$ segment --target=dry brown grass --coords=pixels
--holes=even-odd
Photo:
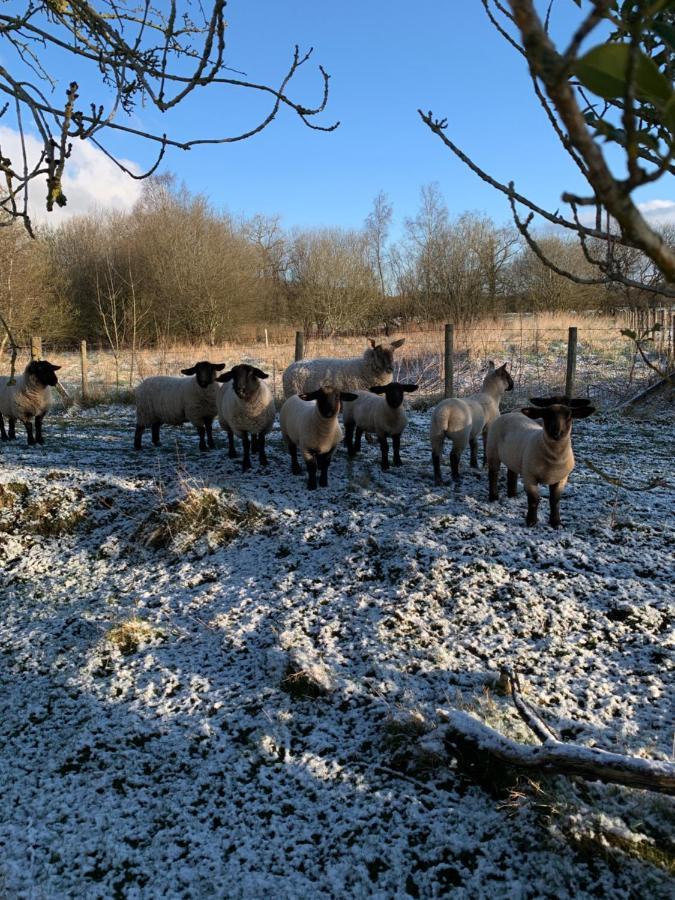
[[[161,638],[163,633],[146,621],[134,615],[129,619],[114,626],[106,635],[106,641],[111,644],[124,656],[133,655],[141,646]]]

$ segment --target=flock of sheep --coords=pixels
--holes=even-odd
[[[445,439],[453,442],[450,457],[452,477],[458,481],[460,456],[469,444],[471,465],[478,467],[477,442],[480,433],[489,474],[489,499],[497,500],[500,465],[506,465],[508,496],[515,496],[520,474],[528,497],[527,525],[536,524],[540,484],[550,486],[550,525],[560,526],[559,500],[574,465],[571,438],[572,421],[595,412],[588,400],[553,397],[532,399],[528,407],[500,416],[499,406],[504,393],[514,388],[505,364],[497,368],[490,362],[480,391],[466,398],[442,400],[432,411],[430,430],[434,483],[442,485],[441,458]],[[394,466],[401,465],[400,440],[408,420],[403,406],[404,394],[417,390],[417,385],[393,382],[393,352],[405,342],[401,339],[384,346],[373,341],[362,357],[344,359],[324,358],[296,361],[283,374],[285,401],[280,412],[280,427],[290,455],[293,474],[301,474],[298,450],[306,463],[309,490],[320,486],[326,486],[332,453],[344,438],[350,458],[360,450],[362,434],[374,435],[380,443],[382,470],[389,469],[389,442],[391,438]],[[266,466],[265,439],[273,427],[277,409],[263,370],[243,363],[223,373],[226,364],[203,361],[181,371],[184,377],[155,376],[145,379],[136,390],[135,450],[142,450],[142,435],[149,426],[153,444],[160,444],[160,426],[191,422],[197,429],[201,451],[215,447],[211,426],[216,415],[228,436],[229,457],[236,457],[235,436],[243,443],[243,470],[251,469],[251,452],[257,453],[260,464]],[[51,387],[57,383],[57,366],[43,360],[31,362],[17,379],[0,379],[0,435],[3,441],[14,438],[17,419],[26,427],[28,444],[43,443],[42,421],[51,403]],[[342,408],[345,434],[337,419]],[[5,431],[4,416],[8,419],[9,433]]]

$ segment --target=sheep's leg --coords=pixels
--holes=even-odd
[[[8,439],[2,414],[0,412],[0,440],[7,441]]]
[[[497,465],[491,464],[489,466],[489,499],[491,502],[499,500],[499,474],[500,466],[498,462]]]
[[[450,456],[452,478],[455,482],[460,480],[459,464],[460,458],[460,453],[453,447]]]
[[[308,490],[315,490],[317,487],[317,456],[314,454],[306,454],[305,457],[306,465],[308,476]]]
[[[227,430],[228,438],[228,458],[237,458],[237,453],[234,438],[234,433],[228,426]]]
[[[204,425],[199,425],[201,426],[196,426],[199,439],[199,445],[200,451],[204,452],[208,451],[209,448],[206,442],[206,430]]]
[[[16,419],[10,416],[8,420],[9,426],[8,432],[9,440],[16,440],[16,430],[15,432],[16,424]]]
[[[251,469],[250,448],[250,441],[248,432],[243,432],[242,435],[243,452],[242,471],[244,472]]]
[[[478,457],[478,443],[476,437],[472,437],[469,442],[470,450],[470,466],[474,468],[479,468]]]
[[[360,427],[356,427],[355,433],[354,446],[354,454],[360,452],[361,448],[361,442],[363,431]]]
[[[43,415],[35,416],[35,437],[36,443],[42,445],[44,444],[44,440],[42,432]]]
[[[322,487],[327,487],[328,483],[328,469],[332,456],[332,452],[317,455],[318,465],[320,473],[319,484]]]
[[[434,476],[434,483],[439,486],[444,484],[441,472],[441,458],[440,454],[432,452],[432,460]]]
[[[206,433],[206,437],[209,449],[215,449],[215,442],[213,436],[212,429],[213,419],[209,417],[205,417],[204,422],[205,429]]]
[[[268,463],[267,457],[265,451],[265,434],[261,434],[256,436],[257,440],[257,450],[258,454],[259,462],[261,466],[266,466]]]
[[[254,433],[255,434],[251,434],[251,452],[254,453],[258,452],[260,436]]]
[[[561,481],[550,486],[549,491],[550,513],[549,522],[552,527],[557,528],[561,526],[561,522],[559,509],[559,505],[564,485]]]
[[[402,462],[400,454],[400,434],[392,436],[393,460],[393,466],[401,466]]]
[[[488,429],[486,426],[482,431],[483,456],[483,467],[486,467],[488,462],[487,457],[487,449]]]
[[[354,457],[356,454],[356,450],[354,446],[354,442],[355,422],[348,422],[345,427],[345,435],[344,442],[348,452],[348,457]]]
[[[509,469],[507,471],[507,497],[516,497],[518,492],[518,485],[517,487],[518,475],[517,473]]]
[[[151,428],[152,444],[155,446],[160,446],[160,422],[152,423]]]
[[[24,424],[25,426],[27,437],[27,442],[28,446],[34,446],[36,442],[34,436],[33,423],[31,420],[27,420]]]
[[[538,508],[540,500],[540,494],[537,485],[533,485],[526,485],[526,489],[528,502],[528,507],[526,519],[526,523],[528,526],[532,526],[536,525],[538,517]]]
[[[380,436],[379,441],[381,453],[381,467],[383,471],[387,471],[389,469],[388,446],[388,441],[386,436]]]
[[[297,447],[293,442],[288,441],[288,445],[289,451],[291,457],[292,473],[294,475],[300,475],[302,470],[298,461],[297,451]]]
[[[142,448],[142,436],[144,432],[145,428],[143,425],[137,425],[135,430],[134,447],[135,450],[140,451]],[[154,439],[154,432],[153,437]]]

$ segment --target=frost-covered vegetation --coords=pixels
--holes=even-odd
[[[550,777],[531,783],[508,771],[453,765],[429,750],[439,707],[467,709],[513,738],[532,740],[500,689],[499,665],[516,665],[538,712],[565,740],[666,760],[672,755],[674,482],[672,462],[675,422],[660,407],[658,415],[636,420],[605,413],[575,426],[576,466],[566,492],[563,529],[524,528],[525,496],[489,505],[486,473],[467,472],[459,489],[433,486],[428,444],[428,412],[411,413],[403,468],[381,473],[377,448],[366,445],[355,462],[340,448],[334,456],[329,487],[308,495],[302,478],[292,479],[278,429],[269,437],[269,468],[242,474],[238,460],[227,460],[224,435],[217,452],[200,456],[188,428],[166,432],[163,447],[134,454],[132,410],[100,407],[54,415],[47,448],[2,447],[0,477],[0,895],[8,897],[208,897],[440,896],[475,897],[666,897],[673,860],[673,801],[650,793]]]

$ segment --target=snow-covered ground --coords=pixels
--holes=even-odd
[[[519,781],[491,786],[420,752],[420,734],[437,723],[436,708],[463,706],[515,737],[526,736],[507,698],[492,690],[501,663],[516,664],[542,717],[568,740],[668,760],[673,746],[674,422],[659,416],[642,421],[607,415],[575,425],[577,465],[561,504],[564,529],[550,530],[544,500],[538,528],[524,528],[525,497],[487,504],[487,476],[467,469],[460,489],[433,487],[426,435],[428,414],[417,411],[403,443],[404,468],[382,474],[375,445],[351,463],[340,448],[329,471],[329,488],[307,493],[304,478],[293,478],[277,431],[270,440],[268,471],[243,474],[222,448],[201,456],[192,430],[164,429],[162,448],[134,454],[132,409],[103,407],[54,415],[45,425],[46,447],[28,450],[23,439],[0,448],[0,891],[1,897],[120,897],[441,897],[667,897],[673,886],[663,864],[673,857],[674,802],[650,793],[545,778],[535,788]],[[625,484],[618,488],[583,463],[584,458]],[[223,528],[219,516],[231,504],[236,524]],[[175,503],[186,496],[197,505],[197,516]]]

